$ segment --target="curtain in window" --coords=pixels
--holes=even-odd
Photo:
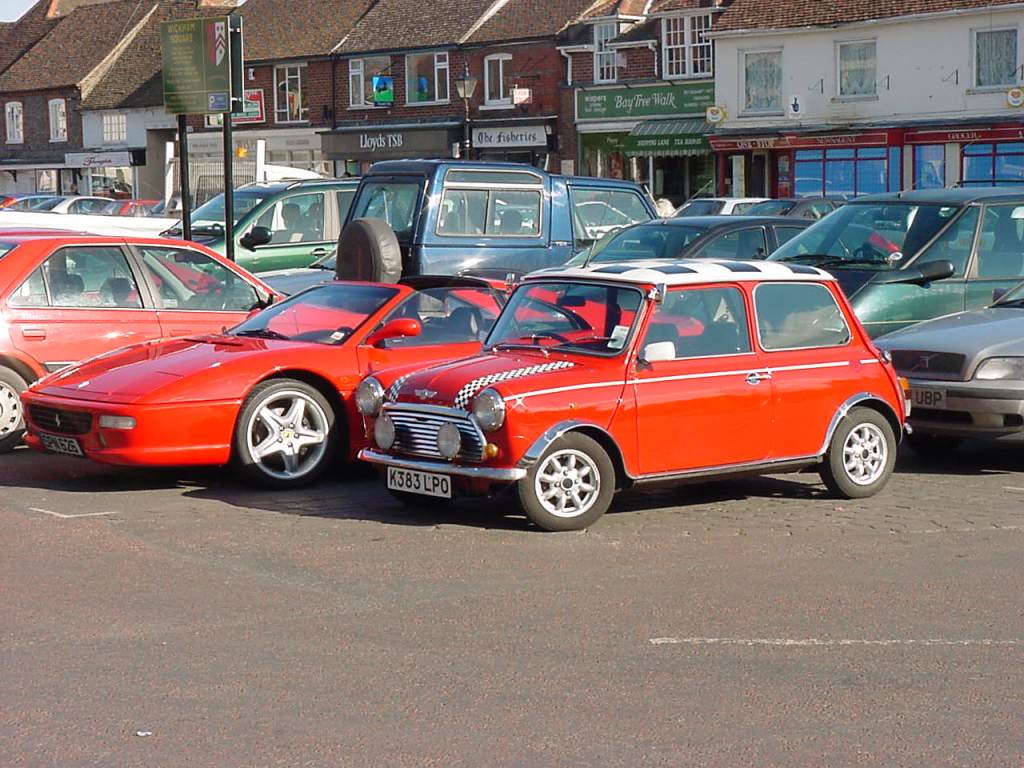
[[[840,57],[839,75],[840,81],[839,96],[857,96],[874,95],[876,91],[876,45],[874,41],[847,43],[840,45]]]
[[[1002,30],[982,31],[976,32],[976,86],[981,87],[988,87],[1006,85],[1012,85],[1016,82],[1017,52],[1017,30]]]
[[[749,53],[745,54],[745,101],[746,109],[755,110],[781,110],[782,106],[781,86],[782,82],[781,60],[782,56],[780,51]]]

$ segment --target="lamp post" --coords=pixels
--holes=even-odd
[[[471,75],[468,69],[468,63],[464,62],[464,69],[462,74],[455,77],[455,84],[458,95],[463,99],[465,112],[463,131],[463,151],[464,159],[469,159],[471,145],[470,122],[470,103],[478,82],[477,78]]]

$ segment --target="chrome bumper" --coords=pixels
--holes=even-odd
[[[499,468],[456,465],[445,462],[393,456],[370,449],[362,449],[358,455],[361,460],[384,466],[455,476],[499,482],[515,482],[526,476],[527,470],[523,468]]]

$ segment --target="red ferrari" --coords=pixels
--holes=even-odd
[[[43,379],[23,395],[28,431],[26,442],[37,450],[82,456],[104,463],[141,466],[233,464],[256,481],[273,488],[292,488],[314,481],[339,452],[353,460],[366,439],[352,393],[367,373],[390,367],[455,359],[477,353],[506,296],[484,280],[465,277],[415,277],[396,284],[332,282],[305,291],[252,316],[226,333],[142,343],[98,357]]]

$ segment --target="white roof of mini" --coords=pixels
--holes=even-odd
[[[640,261],[599,263],[583,267],[557,267],[538,270],[527,275],[525,279],[595,279],[644,284],[688,285],[722,281],[834,281],[835,277],[817,267],[774,261],[750,261],[694,259],[665,259]]]

